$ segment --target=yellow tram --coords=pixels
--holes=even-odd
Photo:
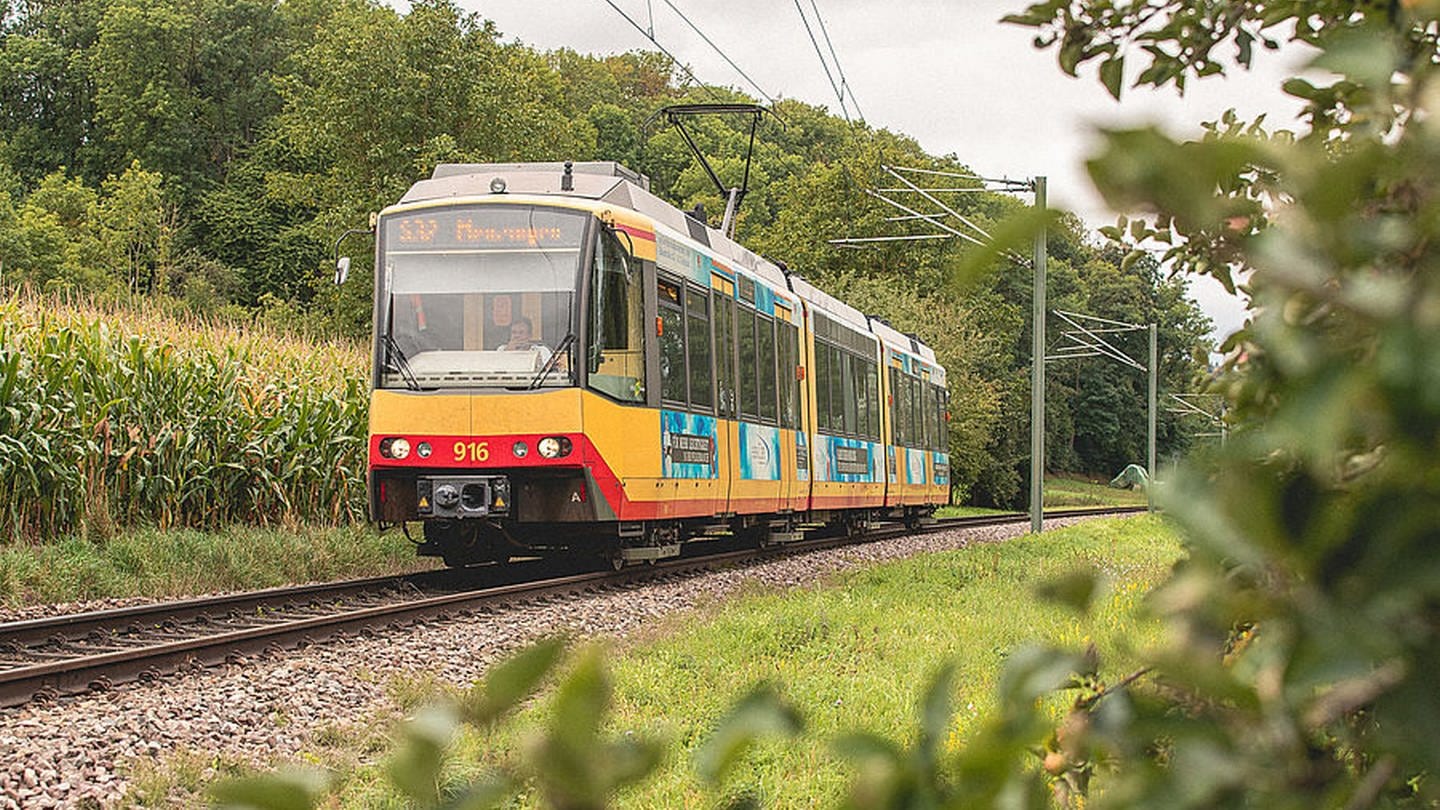
[[[860,531],[873,520],[921,521],[949,498],[945,373],[930,348],[825,293],[648,192],[648,179],[612,162],[441,165],[377,218],[369,483],[371,517],[383,523],[424,522],[422,551],[456,565],[564,550],[594,550],[619,564],[677,554],[682,543],[726,533],[750,534],[762,541],[784,541],[819,523]]]

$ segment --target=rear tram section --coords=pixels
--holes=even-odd
[[[922,521],[949,498],[945,374],[929,347],[821,291],[650,194],[647,179],[614,163],[443,165],[378,216],[369,479],[371,518],[386,524],[423,522],[422,551],[454,565],[573,550],[602,554],[618,564],[675,555],[687,541],[734,534],[780,543],[819,525],[857,533],[876,520]]]

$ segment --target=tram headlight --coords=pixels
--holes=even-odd
[[[382,455],[387,455],[391,458],[398,460],[402,460],[408,457],[411,451],[411,446],[409,441],[402,437],[397,437],[389,440],[388,447],[388,454],[385,452],[387,448],[383,442],[381,447]]]
[[[525,458],[528,454],[528,445],[523,441],[516,441],[512,446],[512,454],[517,458]]]
[[[504,178],[497,176],[490,181],[489,187],[492,193],[499,194],[505,193],[507,189],[507,184]]]
[[[429,442],[421,441],[416,447],[416,452],[419,457],[423,459],[428,459],[431,455],[433,451],[431,444]]]
[[[537,444],[537,450],[541,456],[547,459],[553,459],[563,457],[569,454],[572,449],[572,444],[568,438],[562,437],[544,437]]]

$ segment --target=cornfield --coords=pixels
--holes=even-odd
[[[350,345],[308,342],[265,330],[247,330],[125,307],[98,307],[20,294],[0,303],[0,539],[40,539],[79,531],[107,533],[117,526],[208,527],[230,524],[340,523],[363,516],[367,403],[364,349]]]

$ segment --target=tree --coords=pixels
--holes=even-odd
[[[163,286],[163,274],[168,268],[173,229],[162,195],[162,174],[143,170],[138,160],[130,165],[121,176],[108,178],[102,186],[102,196],[95,208],[94,218],[99,224],[106,265],[112,275],[123,281],[133,293],[149,292]]]

